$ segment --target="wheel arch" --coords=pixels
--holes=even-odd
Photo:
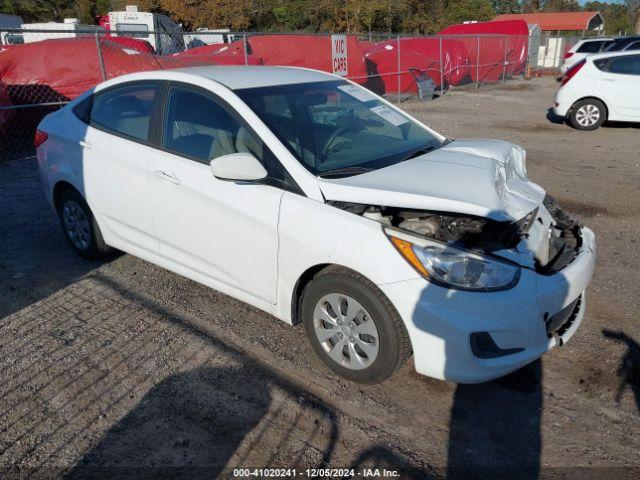
[[[350,271],[359,274],[375,285],[367,276],[362,274],[351,268],[335,263],[321,263],[307,268],[298,278],[294,286],[291,298],[291,324],[294,325],[301,323],[301,319],[299,318],[300,302],[305,287],[316,277],[321,273],[329,271]]]
[[[294,325],[301,323],[299,316],[300,299],[305,287],[311,282],[316,275],[328,268],[335,266],[335,264],[327,263],[320,264],[317,264],[306,269],[298,278],[295,284],[291,297],[291,324]]]
[[[567,113],[567,117],[569,117],[573,112],[575,105],[580,102],[586,100],[596,100],[600,102],[604,105],[605,109],[605,114],[606,116],[605,121],[607,121],[609,117],[610,110],[605,100],[596,96],[592,95],[588,95],[578,99],[572,103],[571,107]]]
[[[65,180],[60,180],[54,185],[52,193],[52,198],[54,209],[58,212],[59,201],[61,196],[64,191],[70,190],[75,192],[79,195],[84,198],[84,196],[74,185],[69,182]]]

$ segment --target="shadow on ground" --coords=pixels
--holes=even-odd
[[[4,317],[42,299],[71,284],[87,273],[100,266],[103,262],[89,262],[77,256],[67,243],[57,218],[45,198],[37,170],[37,161],[34,157],[8,161],[0,161],[0,231],[0,289],[3,293],[0,305],[0,321]]]
[[[316,395],[304,389],[271,367],[249,357],[210,333],[166,308],[123,287],[112,279],[98,272],[91,276],[105,286],[157,316],[223,352],[237,363],[236,367],[201,367],[173,375],[151,388],[138,404],[106,433],[96,446],[89,451],[65,477],[69,479],[134,478],[213,478],[230,474],[230,466],[263,468],[283,467],[296,469],[335,467],[337,445],[340,439],[339,412]],[[402,478],[424,479],[431,475],[429,468],[417,466],[407,458],[384,446],[364,447],[354,445],[348,452],[338,452],[337,458],[356,457],[354,468],[387,466],[402,473]],[[283,391],[299,405],[299,413],[284,412],[273,400],[273,390]],[[263,438],[272,424],[285,425],[278,443],[268,442]],[[289,459],[286,465],[273,464],[284,456]],[[249,463],[258,457],[260,464]]]
[[[537,479],[539,475],[541,450],[541,419],[543,404],[541,364],[539,360],[501,379],[482,384],[472,385],[457,385],[454,397],[454,403],[451,411],[447,479],[483,479],[516,478],[524,480]]]
[[[617,332],[604,329],[603,334],[605,337],[613,340],[625,346],[627,350],[621,360],[616,373],[619,378],[619,386],[616,395],[616,399],[619,403],[625,390],[629,389],[634,396],[637,409],[640,413],[640,345],[635,340],[624,333],[619,331]]]

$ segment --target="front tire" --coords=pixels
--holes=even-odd
[[[606,121],[607,115],[607,111],[605,106],[600,100],[594,99],[585,99],[576,103],[572,108],[569,120],[572,127],[584,131],[591,131],[598,128]]]
[[[112,248],[106,245],[96,221],[90,209],[85,201],[80,194],[72,190],[66,190],[60,196],[58,203],[58,214],[65,237],[74,251],[80,256],[88,260],[95,260],[104,258],[108,256],[113,252]]]
[[[316,353],[331,370],[349,380],[365,384],[373,384],[381,382],[393,374],[411,354],[409,338],[401,318],[391,303],[381,291],[366,278],[353,271],[338,267],[331,267],[319,273],[304,289],[300,303],[300,311],[308,339]]]

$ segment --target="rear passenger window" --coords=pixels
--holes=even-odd
[[[135,84],[117,87],[95,95],[91,109],[90,118],[91,125],[134,139],[146,141],[148,139],[152,108],[157,90],[157,85],[153,83],[138,83]]]
[[[610,58],[600,58],[602,59],[598,59],[593,62],[594,64],[599,70],[604,71],[605,71],[607,64]]]
[[[612,60],[609,66],[609,72],[621,74],[640,75],[640,55],[636,56],[625,56],[616,58]]]
[[[594,53],[599,52],[603,42],[599,41],[593,41],[591,42],[587,42],[580,46],[577,51],[579,53]]]

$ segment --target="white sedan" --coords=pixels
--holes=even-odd
[[[39,166],[46,195],[59,217],[72,249],[87,259],[105,255],[114,247],[238,298],[291,324],[303,323],[311,345],[332,371],[356,382],[373,383],[386,379],[413,353],[416,371],[424,375],[470,383],[490,380],[520,368],[573,336],[585,313],[585,291],[591,279],[595,255],[594,234],[560,209],[541,187],[527,180],[524,149],[500,140],[449,140],[369,91],[340,77],[312,70],[276,67],[208,67],[132,74],[103,83],[43,120],[36,135]]]
[[[573,65],[561,79],[561,86],[556,95],[554,103],[554,111],[557,115],[567,118],[574,128],[582,130],[595,130],[607,120],[625,122],[640,122],[640,51],[629,51],[627,52],[608,52],[590,56]]]

